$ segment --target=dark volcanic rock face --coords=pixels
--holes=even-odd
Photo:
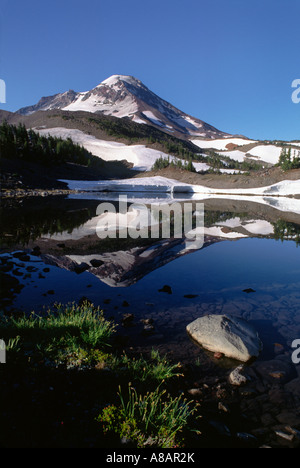
[[[42,110],[60,109],[72,103],[78,97],[78,93],[72,90],[66,91],[68,92],[47,97],[42,97],[39,102],[35,105],[29,106],[21,109],[17,112],[22,115],[29,115],[37,111]]]

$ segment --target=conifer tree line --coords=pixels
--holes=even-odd
[[[280,166],[283,170],[287,170],[296,169],[300,168],[300,151],[294,150],[293,151],[291,147],[287,148],[283,148],[279,159],[278,166]]]
[[[11,125],[4,121],[0,126],[0,154],[1,158],[14,159],[20,159],[45,165],[60,164],[68,162],[86,166],[96,166],[101,164],[101,160],[79,145],[74,143],[69,137],[67,140],[57,137],[50,136],[43,136],[31,129],[27,130],[23,124],[16,125]]]
[[[174,167],[192,172],[196,172],[196,170],[194,166],[191,157],[188,161],[186,160],[177,159],[177,158],[170,161],[170,158],[162,157],[161,155],[161,157],[157,159],[152,167],[152,170],[157,170],[169,167]]]

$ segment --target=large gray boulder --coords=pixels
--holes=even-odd
[[[234,316],[228,315],[206,315],[195,320],[187,326],[187,332],[194,340],[204,348],[212,352],[220,352],[226,356],[243,362],[247,362],[252,358],[257,358],[262,348],[262,343],[254,327],[244,320]]]

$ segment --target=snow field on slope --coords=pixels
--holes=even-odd
[[[227,149],[227,145],[231,143],[232,144],[240,146],[256,143],[256,140],[251,140],[239,138],[226,138],[222,139],[218,139],[212,140],[214,139],[202,140],[196,139],[190,141],[200,148],[205,149],[210,148],[218,150],[223,151]]]
[[[232,151],[219,152],[217,153],[221,156],[226,156],[238,162],[243,162],[245,159],[245,153],[241,151],[237,150],[234,150]]]
[[[271,145],[259,145],[248,151],[248,153],[252,156],[257,157],[261,160],[271,164],[277,164],[282,150],[282,148],[277,146]]]
[[[99,157],[105,161],[120,161],[125,160],[128,162],[133,164],[133,170],[142,171],[150,171],[158,158],[162,157],[176,162],[179,158],[167,154],[161,151],[155,150],[142,145],[130,145],[130,146],[112,141],[100,140],[93,136],[88,135],[81,131],[76,129],[68,129],[61,127],[55,127],[57,128],[41,129],[37,130],[41,135],[59,137],[63,139],[71,138],[74,143],[82,146],[95,156]],[[196,171],[207,171],[212,167],[207,164],[202,162],[193,162]],[[236,173],[241,171],[226,169],[222,169],[219,171],[226,173]]]
[[[161,157],[168,158],[169,156],[171,161],[176,159],[174,157],[160,151],[154,150],[143,145],[133,145],[129,146],[124,144],[110,141],[100,140],[79,130],[73,129],[60,128],[44,129],[38,130],[40,134],[59,137],[64,139],[71,138],[74,143],[82,146],[96,156],[106,161],[120,161],[125,160],[128,162],[133,164],[133,170],[149,171],[157,159]]]
[[[109,115],[113,115],[119,118],[130,116],[138,111],[138,107],[134,100],[131,96],[127,96],[122,102],[121,104],[111,105],[113,104],[104,104],[96,95],[92,94],[88,99],[84,100],[83,99],[86,93],[85,92],[82,96],[72,103],[67,106],[63,108],[63,110],[70,111],[84,111],[93,113],[101,111],[105,114]]]
[[[246,156],[246,155],[250,158],[256,159],[267,163],[274,164],[278,163],[279,159],[282,149],[282,147],[271,145],[258,144],[254,147],[246,152],[238,149],[228,151],[226,147],[230,143],[235,144],[241,146],[260,142],[253,140],[249,140],[237,138],[225,138],[227,139],[207,140],[191,140],[195,145],[203,149],[211,148],[217,151],[223,151],[218,153],[218,154],[227,156],[234,160],[239,162],[243,162]]]

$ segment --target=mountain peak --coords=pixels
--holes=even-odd
[[[113,86],[121,81],[129,84],[136,85],[142,84],[141,81],[132,76],[128,75],[113,75],[101,82],[99,86],[105,85],[108,86]]]
[[[165,132],[180,138],[200,137],[207,138],[222,138],[230,135],[220,131],[208,124],[183,112],[161,98],[149,89],[139,80],[133,76],[127,75],[112,75],[90,91],[84,92],[80,92],[70,91],[41,99],[38,104],[21,109],[17,112],[23,115],[28,115],[40,110],[44,111],[58,109],[72,112],[81,111],[96,113],[122,118],[128,118],[137,123],[151,125]]]

